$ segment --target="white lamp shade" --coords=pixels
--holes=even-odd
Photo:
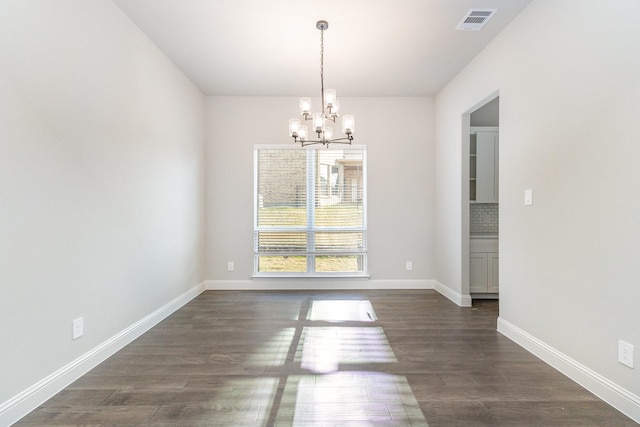
[[[331,115],[334,117],[338,117],[339,113],[340,105],[339,100],[336,100],[333,105],[331,109]]]
[[[300,98],[300,103],[299,103],[301,115],[310,114],[311,108],[311,99],[307,97],[303,98]]]
[[[289,136],[293,137],[297,137],[299,135],[300,121],[299,119],[289,119]]]
[[[325,107],[333,107],[333,106],[337,99],[336,95],[336,91],[333,89],[326,89],[324,93],[325,103]]]
[[[315,132],[321,132],[324,130],[325,126],[325,121],[323,113],[319,112],[317,113],[313,113],[313,128]]]
[[[349,135],[354,133],[355,131],[355,119],[353,115],[345,115],[342,119],[342,130],[344,134]]]
[[[298,130],[298,139],[301,141],[306,141],[307,136],[308,132],[308,127],[304,125],[302,126],[300,126]]]
[[[324,139],[326,140],[330,140],[333,136],[333,128],[329,127],[325,127],[324,134]]]

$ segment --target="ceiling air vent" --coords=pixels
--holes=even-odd
[[[498,9],[470,9],[456,28],[456,30],[480,30],[485,24],[495,13]]]

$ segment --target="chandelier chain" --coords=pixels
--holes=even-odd
[[[322,110],[323,116],[325,113],[325,105],[324,82],[324,40],[323,33],[324,35],[324,30],[322,27],[320,31],[321,32],[320,55],[320,66],[321,88],[321,94]]]

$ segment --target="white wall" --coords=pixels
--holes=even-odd
[[[465,265],[461,232],[465,157],[462,134],[463,114],[491,93],[500,93],[500,318],[517,332],[569,358],[581,369],[625,389],[635,403],[628,412],[640,420],[640,358],[637,354],[640,349],[640,270],[637,265],[640,258],[640,199],[638,195],[640,147],[635,124],[640,113],[640,57],[637,53],[640,30],[634,19],[640,12],[640,3],[635,0],[605,0],[572,1],[536,0],[436,97],[436,246],[445,250],[437,258],[437,280],[453,289],[464,293],[463,273]],[[617,363],[617,341],[622,338],[636,346],[636,370]],[[523,190],[533,188],[534,206],[523,206]]]
[[[46,1],[4,0],[0,9],[0,343],[0,405],[204,280],[204,171],[204,96],[168,61],[110,0],[74,0]],[[86,333],[79,340],[71,341],[72,319],[83,316]]]
[[[356,144],[366,144],[368,151],[368,237],[369,271],[373,280],[425,281],[434,277],[433,260],[433,100],[429,98],[343,98],[341,102],[341,110],[356,115]],[[249,281],[253,272],[253,144],[293,144],[287,133],[288,119],[298,115],[298,98],[242,97],[208,97],[207,105],[207,278],[214,281]],[[413,271],[405,271],[405,260],[413,260]],[[226,271],[227,261],[235,262],[235,272]],[[257,278],[253,283],[258,287],[268,281]]]

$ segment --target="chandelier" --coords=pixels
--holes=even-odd
[[[327,146],[331,143],[350,144],[353,138],[355,120],[353,115],[344,115],[342,118],[342,133],[347,136],[337,138],[333,138],[333,128],[326,125],[329,121],[335,123],[339,115],[339,102],[336,97],[336,91],[332,89],[324,89],[324,32],[328,27],[328,21],[321,20],[316,23],[316,27],[320,32],[320,70],[321,92],[322,111],[311,113],[311,98],[300,98],[300,113],[304,121],[312,121],[312,132],[316,133],[318,139],[312,140],[308,139],[308,127],[305,125],[301,125],[301,119],[289,119],[289,134],[294,140],[295,143],[300,142],[302,147],[309,145],[322,144]]]

